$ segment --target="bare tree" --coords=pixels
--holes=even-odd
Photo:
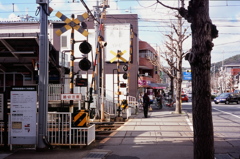
[[[191,53],[187,54],[185,59],[189,61],[191,67],[192,75],[192,88],[193,90],[192,107],[194,135],[194,159],[214,159],[214,143],[213,128],[212,113],[211,96],[210,79],[211,57],[211,51],[214,45],[211,41],[218,36],[218,31],[215,25],[213,25],[211,20],[209,16],[209,0],[190,0],[189,5],[187,9],[184,8],[184,0],[182,0],[182,7],[178,8],[168,7],[158,0],[157,2],[168,8],[178,10],[181,16],[185,18],[191,25],[192,35],[192,46]]]
[[[186,53],[184,53],[182,48],[183,46],[183,42],[191,35],[186,35],[187,28],[186,27],[182,33],[182,30],[183,22],[181,21],[180,20],[179,27],[178,29],[173,23],[172,26],[174,32],[171,32],[171,34],[165,35],[168,37],[168,41],[165,42],[165,45],[168,51],[167,51],[160,56],[167,62],[167,63],[169,67],[165,68],[166,67],[161,66],[162,71],[164,72],[170,77],[171,81],[175,80],[176,88],[176,93],[175,91],[176,97],[176,102],[175,113],[182,113],[181,101],[182,83],[182,61]],[[173,88],[171,88],[172,94],[173,92]]]
[[[173,48],[169,46],[172,45],[174,45],[170,42],[166,41],[165,44],[165,45],[168,50],[166,52],[162,52],[160,55],[160,57],[166,61],[168,66],[167,67],[163,66],[163,62],[159,63],[159,69],[165,73],[167,74],[170,79],[170,92],[172,93],[171,98],[171,102],[174,102],[174,83],[176,75],[176,66],[175,68],[176,64],[176,58],[171,50],[172,50],[172,49]],[[170,36],[172,36],[173,32],[172,31]],[[169,48],[170,48],[171,48],[170,50]],[[169,104],[171,104],[170,102]]]

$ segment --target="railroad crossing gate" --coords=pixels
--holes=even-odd
[[[56,34],[59,36],[63,33],[72,28],[73,28],[79,32],[86,37],[87,37],[89,33],[88,32],[88,31],[83,28],[79,25],[84,20],[89,17],[88,13],[85,12],[85,13],[78,17],[79,19],[76,18],[76,19],[71,20],[65,16],[65,15],[58,11],[55,15],[67,24],[60,29],[56,31]]]
[[[126,50],[122,52],[120,51],[119,50],[116,54],[114,51],[111,51],[109,52],[115,56],[114,58],[110,60],[111,63],[115,61],[116,60],[123,60],[121,61],[126,62],[128,61],[121,56],[127,52]]]

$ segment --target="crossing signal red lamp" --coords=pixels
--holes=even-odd
[[[79,63],[79,68],[84,71],[88,71],[91,67],[91,63],[85,56]]]
[[[81,52],[84,54],[88,54],[92,49],[91,43],[90,45],[86,40],[82,42],[79,46],[80,53]]]
[[[85,39],[79,46],[79,48],[80,52],[84,54],[88,54],[92,49],[91,43],[90,45]],[[88,71],[91,67],[91,63],[85,56],[79,63],[79,68],[84,71]]]
[[[123,79],[128,79],[128,73],[126,72],[124,72],[123,77]],[[128,71],[128,65],[125,65],[122,67],[123,71]]]

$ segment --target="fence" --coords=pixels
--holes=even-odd
[[[49,112],[48,114],[47,131],[48,129],[47,136],[48,142],[52,145],[69,145],[71,149],[72,144],[73,145],[88,145],[95,140],[95,125],[91,125],[87,127],[72,127],[71,123],[72,119],[71,113],[67,112]]]
[[[122,113],[124,113],[124,117],[126,117],[128,119],[131,115],[132,114],[136,114],[138,108],[137,107],[137,102],[135,97],[129,96],[127,98],[128,104],[128,108],[124,109]],[[117,103],[113,103],[113,101],[105,98],[104,101],[104,110],[105,114],[109,115],[110,116],[115,116],[113,115],[117,116],[118,113],[117,108],[118,110],[118,105]],[[100,102],[96,108],[98,112],[99,109],[100,111],[100,104],[101,106]],[[98,98],[98,96],[94,97],[97,98]],[[101,102],[101,97],[99,97],[100,99]]]
[[[62,90],[61,84],[49,84],[48,87],[48,100],[51,101],[57,100],[61,100],[61,96]]]
[[[71,113],[67,112],[48,112],[47,131],[47,139],[48,141],[51,145],[68,146],[71,148],[71,146],[82,145],[90,145],[95,139],[95,126],[94,124],[87,127],[72,127],[71,123],[72,119]],[[4,123],[0,121],[0,145],[3,145],[3,131]],[[7,133],[10,134],[10,132]]]
[[[95,140],[95,125],[91,125],[87,127],[72,127],[71,123],[72,119],[71,113],[67,112],[48,112],[47,133],[47,138],[49,143],[53,145],[69,145],[70,147],[73,145],[88,145]],[[106,97],[103,101],[104,101],[104,108],[105,114],[112,115],[117,115],[118,113],[117,108],[118,110],[118,105],[117,103],[113,103],[113,99],[106,99]],[[61,94],[61,85],[59,84],[51,84],[50,83],[48,92],[49,94],[49,100],[60,100]],[[138,108],[137,107],[137,102],[135,97],[129,96],[127,97],[128,103],[128,107],[124,112],[127,119],[134,112],[136,112]],[[3,138],[4,122],[0,122],[0,145],[3,145]],[[95,100],[96,108],[98,110],[100,110],[100,106],[102,101],[100,96],[94,96]],[[96,101],[100,101],[100,103],[97,103]],[[96,100],[99,98],[100,100]]]
[[[49,84],[48,91],[48,97],[49,101],[60,100],[61,100],[61,93],[62,87],[61,89],[61,84]],[[117,115],[117,103],[113,103],[113,100],[111,99],[107,99],[105,96],[104,99],[104,110],[106,114],[113,115]],[[127,96],[128,103],[128,107],[129,106],[127,111],[128,113],[127,117],[128,117],[132,114],[130,113],[136,113],[137,109],[137,102],[135,97],[131,96]],[[102,97],[97,95],[92,97],[94,98],[94,102],[92,105],[95,105],[96,110],[99,112],[102,101]],[[109,90],[105,90],[109,92],[108,93],[112,94],[113,93]],[[84,96],[83,99],[85,98]],[[99,102],[101,103],[98,103]]]

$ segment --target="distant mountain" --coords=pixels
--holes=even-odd
[[[221,65],[234,64],[240,64],[240,54],[238,55],[236,55],[226,59],[224,61],[216,62],[218,63],[214,63],[210,64],[213,66],[215,65],[215,71],[218,72],[218,70],[223,66]]]

